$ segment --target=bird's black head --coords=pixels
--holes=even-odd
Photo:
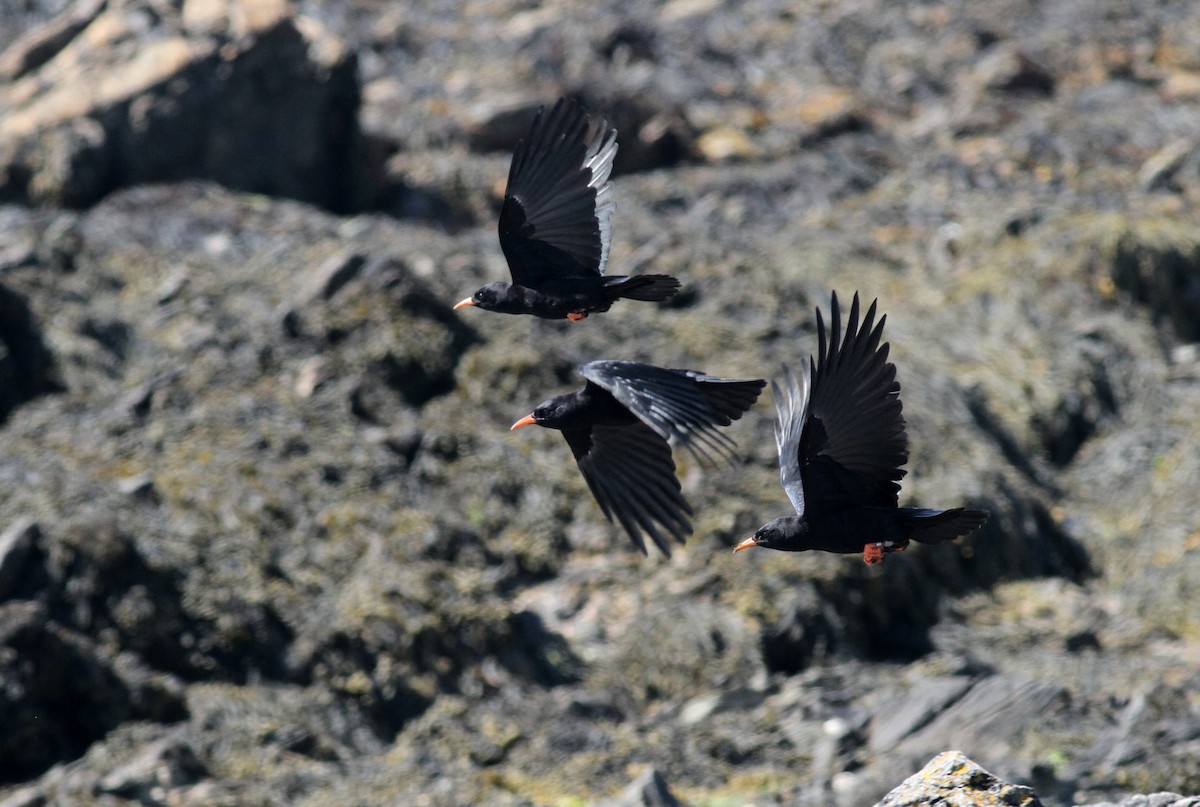
[[[576,428],[585,428],[588,424],[577,393],[570,393],[549,399],[538,405],[531,414],[517,422],[511,429],[534,424],[549,428],[564,430]]]
[[[513,287],[509,282],[497,281],[483,286],[470,297],[459,302],[452,308],[457,309],[470,306],[479,307],[485,310],[507,313],[523,313],[520,297],[513,294]]]
[[[757,546],[765,548],[787,551],[802,551],[810,548],[806,540],[809,525],[800,518],[794,516],[775,519],[759,528],[753,536],[743,541],[735,547],[735,551]]]

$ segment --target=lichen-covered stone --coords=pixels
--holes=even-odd
[[[1195,663],[1200,621],[1195,479],[1200,477],[1200,355],[1182,327],[1200,192],[1192,146],[1200,115],[1194,81],[1200,12],[1185,3],[926,4],[737,2],[474,4],[447,15],[431,4],[238,0],[59,2],[0,3],[0,186],[0,606],[1,804],[57,803],[555,805],[672,798],[690,804],[871,805],[951,742],[1048,804],[1118,803],[1137,793],[1199,793]],[[815,345],[815,308],[834,290],[879,298],[904,403],[912,453],[902,503],[988,507],[988,527],[959,544],[912,548],[873,570],[854,557],[728,551],[765,519],[784,514],[768,397],[727,431],[739,443],[735,468],[710,470],[676,457],[697,532],[671,559],[639,556],[599,512],[558,433],[507,428],[544,399],[582,384],[576,366],[603,357],[763,378],[805,361]],[[610,272],[673,273],[686,287],[667,305],[630,304],[576,325],[448,308],[507,269],[494,232],[516,122],[565,92],[621,130]],[[349,149],[379,171],[331,173]],[[59,122],[26,137],[12,131],[53,110]],[[331,135],[345,125],[362,132],[356,146]]]
[[[891,791],[878,803],[876,807],[916,807],[920,805],[941,804],[950,807],[1041,807],[1042,803],[1031,788],[1002,781],[957,751],[948,751],[936,756],[922,769]]]

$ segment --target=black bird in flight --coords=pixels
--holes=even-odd
[[[945,510],[898,506],[898,493],[909,453],[895,365],[887,361],[889,344],[880,342],[886,314],[875,325],[876,301],[872,303],[859,326],[859,295],[854,296],[844,337],[836,292],[831,302],[832,326],[828,339],[821,313],[817,310],[818,354],[800,380],[784,365],[785,392],[771,382],[777,411],[776,436],[782,485],[797,514],[772,520],[737,546],[736,551],[756,546],[787,551],[817,550],[849,554],[861,552],[867,565],[881,563],[885,554],[906,549],[911,540],[935,545],[970,533],[981,527],[990,515],[988,511],[960,508]]]
[[[610,522],[616,519],[643,553],[647,551],[641,533],[647,533],[663,553],[670,556],[670,536],[682,543],[692,531],[690,506],[682,496],[669,439],[682,443],[703,464],[714,464],[714,454],[733,463],[734,441],[716,429],[738,419],[755,401],[767,383],[761,379],[727,379],[689,370],[667,369],[626,361],[602,360],[582,365],[578,372],[588,381],[582,389],[547,400],[513,425],[512,429],[534,424],[561,430],[595,499]]]
[[[603,274],[609,253],[613,210],[611,172],[617,148],[615,129],[606,131],[603,120],[589,140],[589,117],[577,103],[562,97],[546,116],[541,108],[535,118],[527,141],[519,142],[513,157],[499,223],[499,239],[511,273],[512,283],[500,281],[485,285],[453,308],[472,306],[508,314],[529,314],[548,319],[584,320],[590,313],[607,311],[618,298],[661,302],[677,293],[680,281],[668,275],[607,276]]]

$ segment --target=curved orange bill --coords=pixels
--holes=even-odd
[[[460,301],[453,306],[451,310],[455,310],[466,307],[475,306],[476,304],[473,299],[473,298],[469,297]]]
[[[744,540],[735,547],[733,551],[736,552],[756,546],[757,543],[753,537]]]
[[[535,424],[536,420],[531,413],[514,423],[510,430],[515,430],[522,427]]]

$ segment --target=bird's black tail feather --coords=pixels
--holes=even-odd
[[[766,383],[764,379],[728,379],[696,374],[694,378],[700,391],[719,417],[718,424],[726,427],[732,421],[740,419],[743,413],[751,407],[759,396]]]
[[[650,274],[652,275],[616,276],[606,278],[605,287],[615,298],[625,298],[635,300],[656,302],[668,299],[679,291],[680,283],[676,278],[666,275]]]
[[[963,508],[944,510],[917,508],[898,508],[909,538],[922,543],[936,544],[951,540],[971,533],[983,526],[990,516],[988,511]]]

